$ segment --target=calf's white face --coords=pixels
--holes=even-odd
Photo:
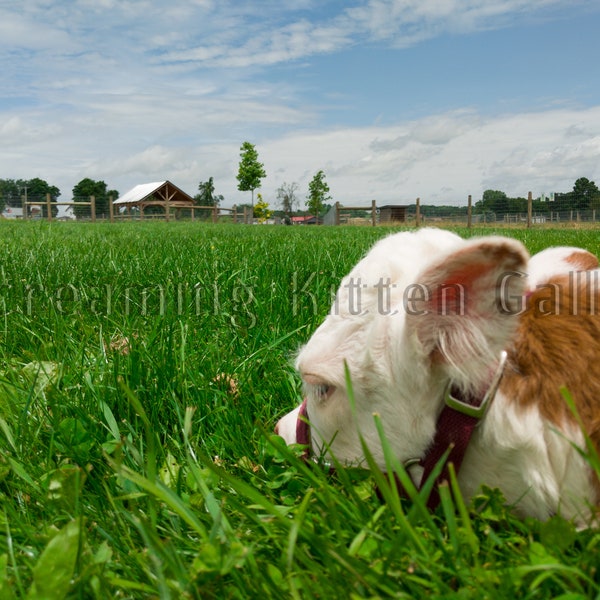
[[[403,461],[422,456],[433,437],[445,387],[449,381],[466,393],[477,393],[486,386],[500,354],[514,333],[526,284],[525,272],[529,254],[519,242],[507,238],[489,237],[466,241],[454,234],[442,230],[424,229],[395,234],[378,242],[341,283],[330,313],[298,355],[296,365],[304,383],[313,452],[317,455],[332,453],[341,463],[359,465],[364,462],[359,431],[381,468],[385,466],[382,448],[373,417],[374,413],[380,416],[386,437],[398,459]],[[280,419],[275,430],[290,443],[296,442],[295,424],[298,409]],[[353,407],[349,401],[345,371],[345,363],[349,370],[355,401]]]

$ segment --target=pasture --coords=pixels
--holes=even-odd
[[[557,516],[546,523],[512,518],[497,491],[487,489],[469,505],[446,490],[436,514],[427,513],[422,499],[400,500],[381,476],[350,468],[332,475],[315,465],[307,466],[271,432],[277,419],[301,399],[300,383],[291,366],[293,354],[323,319],[340,279],[378,238],[393,230],[382,228],[262,227],[184,223],[79,224],[75,223],[0,222],[0,598],[241,598],[560,598],[571,600],[600,597],[600,535],[595,531],[578,531]],[[600,236],[595,229],[509,230],[507,234],[521,239],[532,253],[551,245],[578,245],[600,255]],[[374,488],[376,479],[387,501],[382,503]],[[467,235],[506,233],[488,228]]]

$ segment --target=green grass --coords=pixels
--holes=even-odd
[[[294,353],[328,312],[332,290],[373,241],[391,231],[380,228],[307,228],[224,226],[188,223],[80,224],[0,223],[0,598],[388,598],[599,598],[600,536],[594,531],[579,532],[558,517],[546,523],[513,519],[496,490],[486,490],[468,506],[444,489],[441,506],[433,516],[423,509],[423,499],[399,500],[380,474],[341,469],[335,476],[303,463],[271,433],[276,420],[300,401],[300,384],[291,366]],[[509,230],[534,252],[550,245],[580,245],[600,255],[600,237],[595,230]],[[386,503],[380,502],[372,480],[379,478]],[[504,233],[489,229],[472,233]]]

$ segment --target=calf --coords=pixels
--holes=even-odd
[[[384,453],[373,415],[379,414],[388,441],[398,460],[412,466],[410,473],[417,486],[451,445],[450,461],[455,464],[462,493],[468,500],[482,484],[499,488],[518,514],[544,519],[558,513],[582,526],[593,521],[600,494],[598,478],[580,451],[585,449],[584,431],[597,449],[600,445],[600,317],[599,272],[596,256],[577,248],[551,248],[530,258],[522,244],[512,239],[492,236],[465,240],[444,230],[426,229],[395,234],[378,242],[341,283],[330,313],[298,355],[296,365],[304,384],[305,402],[280,420],[275,431],[289,443],[305,443],[314,455],[333,455],[344,465],[363,465],[365,461],[359,436],[363,438],[381,469],[385,469]],[[344,365],[350,372],[355,406],[349,402]],[[564,399],[564,388],[571,394],[577,409],[577,418]]]

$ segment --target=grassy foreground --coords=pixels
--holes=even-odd
[[[340,470],[334,477],[316,467],[307,467],[271,433],[275,421],[300,400],[300,384],[290,365],[295,349],[308,338],[328,310],[332,293],[343,276],[375,240],[390,231],[382,229],[217,226],[191,223],[77,224],[0,223],[0,598],[325,598],[563,598],[600,598],[600,535],[595,531],[578,532],[559,516],[546,523],[515,520],[505,508],[498,493],[488,489],[469,506],[443,489],[441,506],[433,516],[423,508],[423,500],[400,501],[381,477],[356,470]],[[535,252],[549,245],[580,245],[600,255],[600,236],[594,230],[509,231]],[[387,502],[382,503],[373,489],[377,478]]]

